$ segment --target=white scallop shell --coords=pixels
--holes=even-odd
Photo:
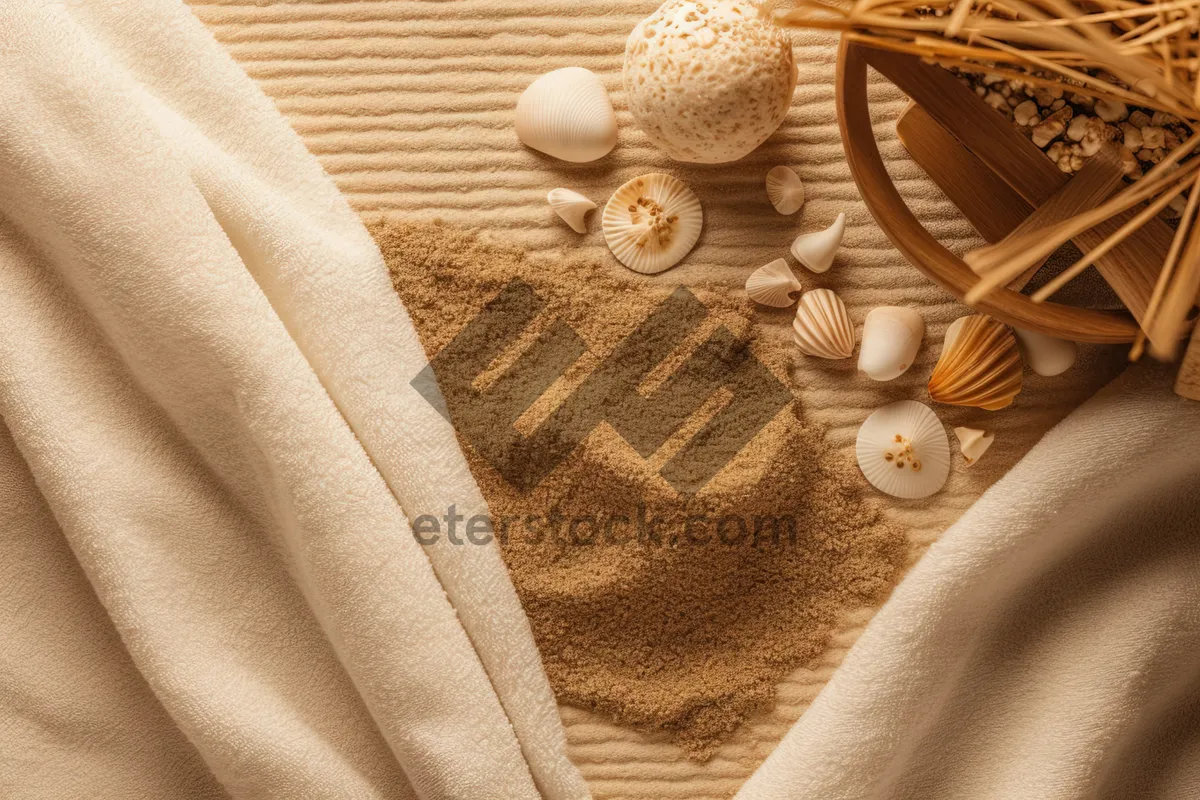
[[[560,159],[572,162],[589,162],[603,157],[615,146],[617,134],[616,118],[606,90],[600,79],[589,70],[578,67],[568,67],[550,72],[534,80],[518,99],[516,110],[516,132],[520,140],[529,147]]]
[[[885,405],[871,414],[859,429],[856,447],[857,461],[866,479],[877,489],[895,497],[913,499],[928,497],[941,489],[947,480],[950,467],[950,452],[946,431],[935,413],[928,407],[918,402],[905,400]]]
[[[994,434],[989,434],[982,430],[965,427],[955,427],[954,432],[960,443],[960,448],[968,467],[974,465],[982,456],[994,441]]]
[[[791,254],[804,266],[815,273],[822,273],[828,270],[832,264],[843,237],[845,229],[845,213],[840,213],[834,222],[825,230],[800,235],[794,241],[791,247]]]
[[[548,203],[558,216],[564,220],[572,229],[579,233],[586,233],[587,227],[584,218],[587,213],[598,206],[585,196],[571,190],[563,188],[555,188],[548,193],[547,198]]]
[[[745,286],[748,296],[757,303],[778,308],[788,307],[795,302],[792,293],[800,291],[802,287],[801,283],[797,280],[784,259],[779,258],[754,271],[747,279]]]
[[[1075,362],[1078,348],[1075,342],[1052,337],[1039,333],[1014,327],[1013,330],[1023,355],[1024,361],[1036,374],[1044,376],[1056,376],[1068,370]]]
[[[915,311],[907,307],[887,306],[873,309],[865,318],[857,369],[875,381],[889,381],[903,374],[911,365],[921,344],[925,328],[923,318]]]
[[[815,289],[802,295],[793,324],[795,342],[801,351],[807,355],[830,359],[841,359],[850,357],[853,353],[855,341],[854,328],[845,305],[839,296],[829,289]]]
[[[767,173],[766,180],[766,192],[771,203],[780,214],[789,215],[796,213],[803,204],[805,198],[804,187],[798,175],[791,168],[784,166],[776,166]]]
[[[703,222],[702,208],[694,193],[684,184],[672,176],[661,173],[651,173],[629,181],[616,191],[605,206],[602,222],[606,241],[613,254],[622,264],[639,273],[650,274],[661,272],[677,264],[692,249],[700,234]]]

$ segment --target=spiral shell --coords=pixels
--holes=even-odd
[[[988,410],[998,410],[1011,404],[1022,387],[1022,362],[1016,339],[1007,327],[985,314],[957,319],[947,330],[942,351],[928,384],[930,397],[936,402],[954,405],[976,407]]]
[[[841,359],[851,357],[856,342],[854,328],[845,305],[838,295],[827,289],[815,289],[802,295],[793,324],[795,342],[801,351],[807,355],[830,359]]]

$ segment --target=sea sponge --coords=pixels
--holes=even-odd
[[[627,41],[623,76],[627,100],[634,119],[649,138],[675,160],[718,164],[741,158],[763,143],[780,125],[788,109],[798,76],[790,41],[782,31],[761,18],[756,4],[742,0],[702,2],[695,0],[669,0],[634,28]]]

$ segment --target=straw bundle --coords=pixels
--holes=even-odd
[[[1191,158],[1200,141],[1200,0],[1141,2],[1134,0],[1006,0],[979,4],[976,0],[852,0],[795,0],[793,8],[773,12],[779,26],[838,30],[855,43],[912,54],[945,67],[997,75],[1032,85],[1160,111],[1176,116],[1192,133],[1143,176],[1097,207],[1047,229],[1003,241],[970,254],[967,259],[982,280],[966,298],[974,302],[1021,273],[1073,237],[1115,215],[1146,204],[1109,239],[1032,296],[1042,302],[1186,191],[1188,199],[1147,310],[1132,357],[1140,356],[1148,332],[1154,356],[1172,359],[1200,287],[1200,224],[1195,224],[1200,184],[1200,158]]]

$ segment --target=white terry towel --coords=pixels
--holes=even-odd
[[[407,522],[420,514],[481,513],[486,509],[447,424],[408,384],[426,363],[415,332],[393,292],[377,249],[336,189],[268,101],[177,0],[54,3],[6,0],[0,24],[0,596],[0,795],[7,797],[497,798],[583,798],[587,789],[565,755],[565,737],[528,627],[495,546],[417,545]]]
[[[1162,371],[1156,378],[1130,374],[1070,415],[935,543],[867,628],[823,692],[738,795],[739,800],[1067,800],[1200,799],[1200,405],[1174,397]]]

